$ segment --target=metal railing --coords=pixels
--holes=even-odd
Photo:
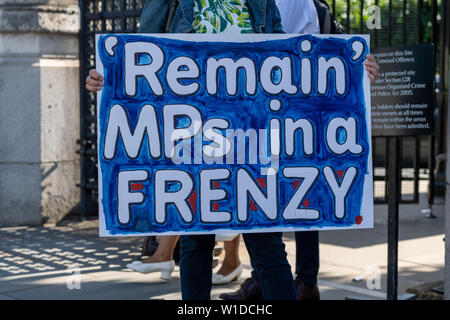
[[[80,124],[81,136],[79,142],[80,147],[79,151],[81,158],[81,180],[79,186],[81,189],[81,203],[82,211],[86,214],[95,214],[97,209],[96,203],[98,198],[97,181],[98,170],[97,165],[97,144],[96,95],[85,90],[84,83],[90,69],[95,68],[95,33],[131,33],[136,32],[139,25],[139,19],[143,5],[146,0],[80,0],[81,20],[80,47],[80,97],[81,104],[80,113]]]

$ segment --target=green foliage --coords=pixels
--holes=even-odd
[[[389,0],[371,0],[367,1],[355,0],[350,0],[350,16],[347,17],[347,0],[335,0],[335,6],[336,10],[335,15],[336,19],[343,25],[344,29],[350,33],[367,33],[372,35],[372,45],[384,46],[388,44],[389,12]],[[419,27],[423,37],[423,42],[430,42],[432,38],[432,30],[431,26],[432,16],[432,0],[423,0],[423,9],[421,13],[421,25],[419,25],[419,14],[418,5],[419,1],[415,0],[391,0],[392,6],[392,44],[413,44],[418,42]],[[377,30],[371,30],[367,28],[367,22],[370,17],[367,8],[376,4],[381,8],[381,29]],[[437,0],[438,9],[442,0]],[[327,1],[332,7],[332,0]],[[363,4],[362,12],[361,16],[361,3]],[[378,39],[375,44],[376,35]],[[404,12],[404,5],[406,9]]]

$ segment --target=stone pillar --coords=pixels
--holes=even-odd
[[[75,153],[78,147],[76,141],[79,137],[79,71],[78,52],[79,12],[76,0],[0,0],[0,226],[35,225],[47,220],[56,222],[79,204],[79,189],[75,186],[79,181],[79,156]]]

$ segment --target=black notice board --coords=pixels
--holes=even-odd
[[[372,52],[380,67],[380,73],[375,83],[371,85],[372,123],[372,136],[405,136],[432,135],[434,131],[434,78],[435,74],[434,57],[434,44],[421,44],[420,45],[385,47],[372,49]]]

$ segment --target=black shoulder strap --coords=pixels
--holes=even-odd
[[[313,0],[318,16],[320,29],[320,33],[325,34],[329,33],[331,30],[330,25],[329,11],[327,3],[323,3],[322,1],[318,0]]]
[[[166,25],[164,31],[165,33],[169,33],[171,28],[174,17],[178,4],[178,0],[170,0],[170,6],[167,19]]]

